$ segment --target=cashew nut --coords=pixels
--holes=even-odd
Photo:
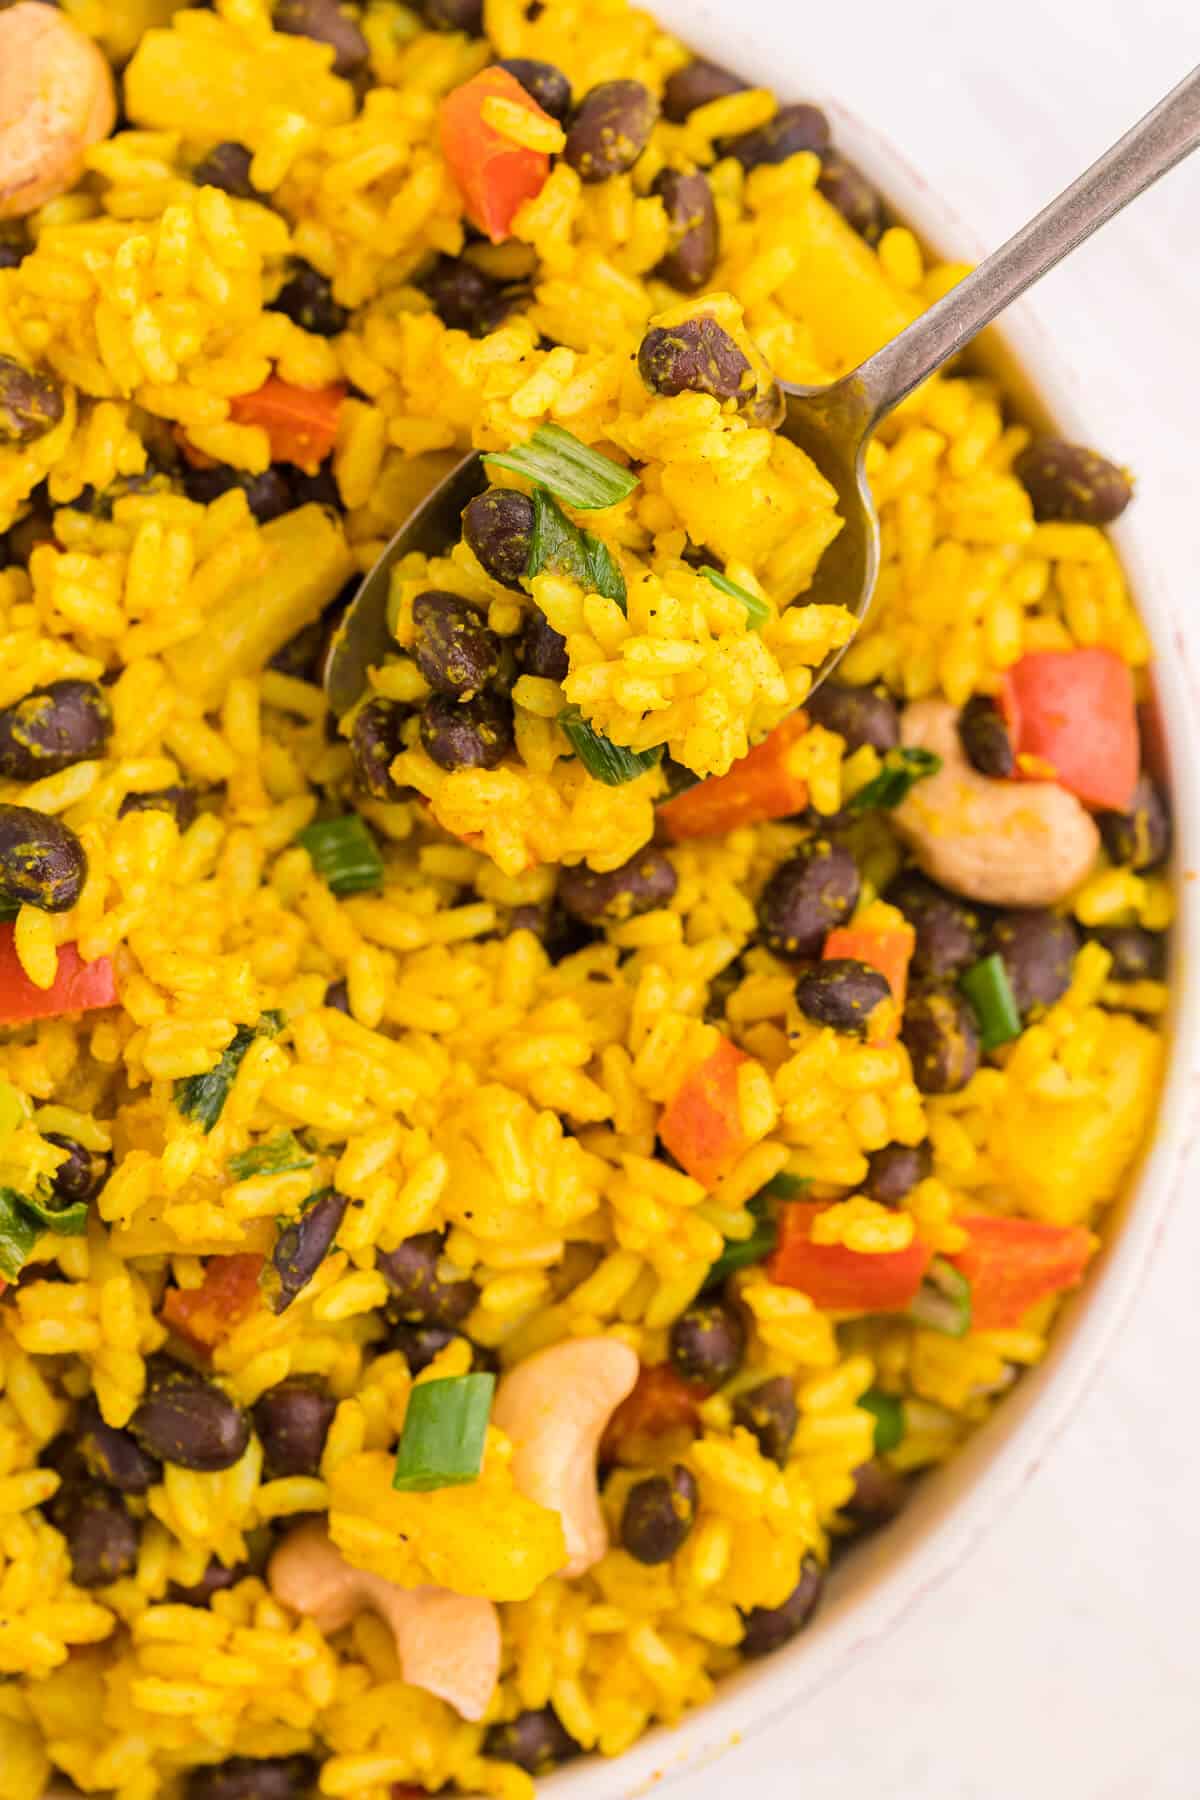
[[[508,1436],[514,1447],[512,1472],[515,1485],[524,1496],[559,1514],[569,1558],[561,1573],[575,1578],[602,1558],[608,1546],[608,1533],[600,1508],[596,1476],[596,1460],[600,1437],[617,1406],[633,1389],[640,1365],[634,1351],[614,1337],[567,1340],[526,1359],[502,1378],[493,1405],[492,1422]]]
[[[1089,874],[1100,848],[1099,832],[1090,815],[1073,795],[1053,782],[1018,782],[984,777],[967,762],[958,737],[957,709],[944,701],[928,699],[909,705],[901,723],[902,744],[932,750],[942,758],[941,771],[918,782],[891,817],[925,873],[949,890],[978,901],[1024,907],[1051,906],[1062,900]]]
[[[499,1677],[501,1645],[498,1611],[491,1601],[429,1586],[406,1589],[346,1562],[321,1525],[311,1522],[293,1530],[272,1556],[267,1573],[269,1589],[281,1603],[311,1619],[326,1637],[347,1625],[364,1608],[375,1610],[392,1630],[403,1680],[446,1701],[465,1719],[476,1722],[483,1716]]]
[[[23,0],[0,13],[0,219],[24,216],[69,190],[81,176],[85,149],[109,134],[117,117],[113,77],[102,51],[62,12],[37,0]]]

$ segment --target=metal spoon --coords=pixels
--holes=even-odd
[[[783,386],[788,408],[780,431],[805,450],[836,490],[844,526],[823,557],[805,600],[849,607],[861,623],[867,613],[878,572],[880,527],[864,473],[865,450],[877,426],[910,392],[973,339],[998,314],[1094,232],[1200,144],[1200,71],[1198,67],[1053,202],[897,337],[840,380],[824,387]],[[459,537],[461,509],[488,484],[481,456],[472,453],[435,487],[394,537],[363,582],[333,646],[326,668],[325,692],[339,716],[355,703],[366,685],[370,666],[381,661],[392,645],[386,619],[390,566],[411,551],[438,555]],[[815,672],[814,683],[826,677],[838,659],[837,651]]]

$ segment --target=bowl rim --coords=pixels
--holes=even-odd
[[[1136,1297],[1166,1226],[1188,1153],[1200,1130],[1200,977],[1176,978],[1167,1018],[1168,1060],[1154,1128],[1123,1195],[1114,1205],[1102,1255],[1081,1292],[1062,1311],[1046,1355],[951,1462],[929,1477],[899,1520],[859,1548],[830,1581],[828,1598],[809,1631],[761,1663],[747,1665],[720,1683],[714,1698],[673,1726],[656,1726],[620,1757],[570,1764],[538,1787],[554,1800],[630,1800],[707,1764],[828,1684],[958,1566],[1039,1466],[1097,1374],[1109,1345]],[[1154,691],[1163,722],[1175,821],[1173,967],[1177,972],[1200,968],[1200,884],[1183,876],[1200,864],[1200,735],[1193,721],[1200,687],[1180,608],[1170,598],[1171,572],[1160,564],[1135,507],[1110,530],[1155,649]],[[719,0],[666,0],[652,9],[670,29],[674,23],[692,48],[821,104],[835,121],[835,140],[888,197],[900,218],[943,254],[977,261],[983,252],[972,231],[884,137],[855,117],[845,103],[805,77],[801,52],[784,60],[760,28],[722,12]],[[1020,302],[980,341],[979,352],[1021,390],[1022,405],[1072,439],[1088,441],[1088,424],[1074,396],[1086,391],[1028,300]]]

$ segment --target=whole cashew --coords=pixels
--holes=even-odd
[[[501,1379],[492,1410],[492,1421],[514,1444],[513,1479],[520,1493],[560,1515],[568,1556],[562,1575],[576,1577],[602,1558],[608,1546],[607,1529],[600,1509],[596,1475],[596,1458],[600,1438],[614,1410],[634,1387],[640,1366],[635,1352],[617,1338],[599,1337],[565,1341],[526,1359]]]
[[[115,89],[109,65],[99,48],[63,13],[37,0],[23,0],[0,13],[0,219],[24,216],[69,190],[81,176],[85,149],[109,134],[116,119]]]
[[[429,1586],[406,1589],[347,1563],[320,1524],[310,1523],[295,1528],[273,1554],[267,1570],[268,1586],[278,1601],[312,1620],[326,1637],[344,1627],[365,1607],[377,1612],[393,1632],[403,1680],[448,1702],[465,1719],[476,1722],[483,1716],[499,1677],[501,1645],[498,1613],[491,1601]]]
[[[1053,782],[1025,782],[987,778],[975,770],[966,759],[959,740],[956,708],[944,701],[928,699],[909,705],[901,723],[902,744],[934,751],[943,759],[940,771],[918,782],[891,816],[925,874],[951,891],[982,902],[1022,907],[1052,906],[1070,894],[1093,868],[1100,846],[1099,832],[1090,815],[1073,795]]]

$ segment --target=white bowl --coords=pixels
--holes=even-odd
[[[555,1800],[628,1800],[715,1757],[806,1698],[840,1672],[964,1557],[1035,1469],[1079,1403],[1138,1289],[1166,1220],[1197,1119],[1196,1075],[1200,1065],[1200,979],[1186,973],[1200,968],[1200,883],[1182,880],[1182,871],[1200,865],[1200,746],[1193,720],[1200,689],[1189,673],[1181,610],[1169,596],[1136,505],[1112,533],[1157,652],[1155,683],[1168,746],[1174,811],[1177,919],[1172,938],[1174,995],[1168,1022],[1170,1061],[1155,1131],[1107,1225],[1107,1243],[1083,1290],[1063,1309],[1045,1362],[1024,1378],[958,1457],[922,1483],[903,1516],[840,1563],[809,1631],[774,1656],[746,1667],[722,1684],[714,1701],[673,1728],[657,1728],[616,1761],[590,1759],[550,1777],[542,1789]],[[976,261],[980,245],[900,156],[847,111],[844,96],[826,94],[806,61],[808,36],[789,7],[776,32],[749,36],[746,17],[708,0],[647,0],[659,18],[699,51],[790,98],[814,99],[832,114],[837,144],[873,178],[900,217],[943,254]],[[1002,369],[1024,412],[1078,441],[1091,442],[1087,416],[1080,413],[1050,341],[1023,306],[1006,313],[1002,337],[991,332],[978,352]]]

